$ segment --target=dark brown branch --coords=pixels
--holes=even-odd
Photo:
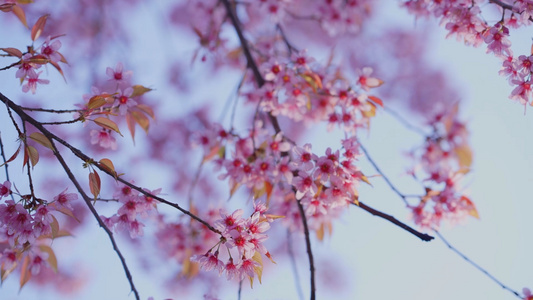
[[[380,217],[392,223],[419,238],[423,241],[430,241],[434,239],[434,237],[424,233],[422,233],[416,230],[402,222],[398,220],[394,217],[377,210],[359,201],[359,204],[353,203],[352,204],[359,207],[364,210],[372,214],[372,215]]]
[[[433,229],[433,230],[440,239],[445,243],[447,247],[457,254],[466,261],[484,274],[499,285],[504,289],[510,292],[516,296],[520,299],[524,298],[517,292],[506,286],[487,271],[471,260],[465,255],[450,244],[437,230]]]
[[[9,69],[20,64],[21,62],[22,61],[17,61],[19,62],[16,62],[8,66],[1,68],[0,67],[0,71],[8,70]]]
[[[314,260],[311,245],[310,239],[310,235],[306,217],[305,212],[301,203],[298,199],[296,202],[298,206],[302,221],[303,225],[304,232],[308,257],[310,270],[310,277],[311,291],[310,300],[316,300],[315,272]]]
[[[100,217],[98,213],[95,209],[91,202],[91,200],[85,192],[77,180],[55,145],[53,140],[50,140],[53,150],[53,152],[59,162],[62,166],[70,180],[74,185],[82,197],[86,204],[89,209],[98,223],[100,227],[102,227],[108,236],[113,246],[114,251],[117,253],[121,262],[127,278],[130,284],[131,289],[134,294],[136,299],[140,300],[140,297],[133,282],[132,276],[127,265],[124,257],[119,249],[117,244],[113,236],[113,234]]]
[[[72,113],[79,112],[82,111],[78,109],[68,110],[58,110],[52,109],[36,108],[32,108],[20,106],[21,109],[28,111],[33,111],[44,112],[61,114],[62,113]]]
[[[295,284],[299,299],[302,300],[304,299],[302,288],[300,283],[300,279],[294,254],[292,247],[292,239],[290,230],[287,230],[287,248],[293,274]]]

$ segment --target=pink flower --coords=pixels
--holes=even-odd
[[[7,197],[10,193],[11,195],[11,189],[10,191],[11,183],[9,181],[5,181],[4,183],[0,185],[0,199],[5,196]]]
[[[530,290],[529,288],[523,288],[523,292],[524,296],[523,300],[533,300],[533,295]]]
[[[41,54],[48,58],[51,61],[56,63],[60,61],[62,59],[61,55],[56,51],[61,47],[61,43],[59,40],[55,40],[51,43],[51,38],[49,35],[46,40],[43,44],[41,48]]]
[[[110,80],[114,80],[118,83],[123,83],[128,81],[131,77],[133,73],[132,71],[123,71],[123,64],[120,62],[118,62],[114,70],[113,68],[107,67],[106,71],[106,75],[110,76]]]
[[[201,256],[197,255],[195,255],[191,257],[191,261],[199,263],[200,267],[206,271],[217,270],[218,270],[220,274],[223,270],[224,268],[224,263],[220,260],[218,258],[218,251],[216,251],[214,255],[211,251],[210,251],[205,254]]]
[[[20,78],[22,79],[26,78],[26,77],[36,73],[35,70],[41,67],[40,66],[40,65],[30,62],[29,63],[29,59],[33,57],[29,53],[22,56],[21,63],[19,68],[16,73],[16,78]]]
[[[492,52],[497,55],[504,55],[511,56],[512,54],[510,49],[511,43],[505,36],[509,36],[509,31],[507,27],[503,26],[498,22],[495,26],[490,29],[484,39],[485,43],[489,44],[487,48],[487,52]]]
[[[108,148],[112,150],[116,150],[117,146],[116,139],[111,135],[111,131],[102,128],[101,130],[92,130],[90,131],[91,139],[91,144],[97,144],[101,147],[106,149]]]
[[[38,79],[39,75],[43,72],[35,73],[37,72],[29,72],[28,75],[26,83],[22,86],[22,90],[25,94],[26,93],[31,90],[33,95],[34,94],[36,93],[37,84],[48,84],[50,80],[42,79]]]
[[[55,201],[60,205],[66,208],[71,210],[73,209],[70,202],[78,199],[78,195],[75,193],[68,193],[67,195],[66,191],[69,189],[67,187],[66,189],[52,199]]]
[[[233,262],[233,260],[234,259],[230,258],[226,265],[225,264],[224,269],[226,272],[227,279],[230,280],[234,278],[241,278],[241,272]]]
[[[133,93],[133,87],[129,87],[122,91],[119,88],[118,94],[119,92],[119,96],[116,97],[116,100],[114,105],[118,106],[119,111],[121,115],[125,115],[128,109],[133,106],[137,105],[137,102],[130,97]]]

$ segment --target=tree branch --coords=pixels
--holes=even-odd
[[[466,261],[477,269],[483,273],[493,281],[500,285],[503,289],[507,290],[516,296],[520,299],[524,298],[517,292],[506,286],[487,271],[471,260],[465,255],[454,247],[435,229],[433,229],[433,230],[440,239],[445,243],[447,247],[457,254]]]
[[[354,203],[350,203],[368,212],[375,216],[377,216],[389,221],[390,222],[412,234],[419,238],[423,241],[430,241],[434,239],[434,237],[424,233],[422,233],[416,230],[402,222],[398,220],[394,217],[377,210],[359,201],[359,204]]]
[[[299,210],[303,225],[304,232],[309,263],[310,271],[310,279],[311,291],[310,300],[316,300],[315,272],[314,260],[311,246],[309,230],[306,217],[305,212],[301,203],[299,200],[296,200]]]

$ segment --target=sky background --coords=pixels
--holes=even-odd
[[[421,22],[416,22],[402,10],[393,7],[383,16],[401,21],[408,28],[419,31],[428,26],[436,27],[430,41],[435,68],[444,68],[464,99],[461,116],[468,121],[474,158],[473,169],[466,181],[466,188],[479,211],[480,220],[470,218],[463,224],[442,227],[441,232],[455,247],[511,288],[519,292],[526,286],[533,288],[533,222],[532,213],[533,165],[533,147],[531,111],[507,99],[511,89],[503,77],[499,77],[500,61],[480,48],[467,47],[453,39],[444,39],[445,33],[441,28]],[[411,299],[415,300],[482,299],[518,299],[449,250],[440,239],[427,243],[360,209],[352,206],[334,225],[334,234],[322,242],[312,239],[313,249],[316,254],[317,276],[326,280],[318,284],[318,299]],[[66,263],[82,259],[82,264],[73,272],[86,272],[92,279],[77,299],[134,299],[133,295],[126,296],[130,288],[106,235],[93,223],[72,239],[56,240],[54,245]],[[404,194],[420,194],[420,187],[403,174],[410,164],[401,153],[422,142],[419,136],[409,131],[388,114],[382,112],[372,121],[372,131],[362,141],[382,170]],[[280,258],[275,266],[266,265],[261,286],[256,283],[252,291],[245,283],[241,299],[298,299],[289,261]],[[400,198],[379,178],[372,178],[373,187],[362,186],[360,192],[363,202],[410,224],[409,215]],[[147,48],[131,47],[132,60],[140,66],[164,61],[164,54],[160,57],[142,55],[156,51],[152,47],[165,38],[165,33],[144,16],[138,14],[136,26],[146,31],[142,42]],[[156,300],[174,296],[158,287],[160,282],[153,274],[146,277],[124,239],[120,239],[142,300],[154,295]],[[28,286],[18,293],[18,278],[10,277],[0,288],[0,299],[71,299],[55,294],[52,288]],[[307,259],[304,247],[295,245],[300,279],[306,300],[309,296]],[[230,95],[237,81],[231,78],[226,82],[215,82],[207,89],[199,92],[200,97],[211,95]],[[38,91],[38,95],[80,97],[74,86],[66,92],[54,86],[63,84],[50,73],[53,84]],[[16,95],[21,93],[12,72],[0,72],[0,87],[3,94]],[[512,38],[516,53],[527,53],[531,42],[531,27]],[[155,86],[164,81],[157,72],[144,72],[135,69],[136,81]],[[324,141],[322,145],[316,144],[313,149],[319,153],[330,144],[337,145],[336,134],[326,135],[318,128],[316,141]],[[232,284],[223,289],[220,299],[237,299],[237,286]],[[377,174],[364,157],[359,165],[366,175]],[[0,42],[12,34],[0,25]],[[202,291],[175,299],[200,299]],[[159,88],[150,95],[155,98],[167,95],[165,90]],[[141,179],[148,186],[156,187],[157,179]],[[182,46],[182,54],[190,53],[190,47]],[[7,120],[1,115],[2,133]],[[181,46],[180,39],[171,42]]]

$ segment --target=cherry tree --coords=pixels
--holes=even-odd
[[[318,266],[317,246],[335,236],[335,228],[354,210],[366,211],[397,231],[398,239],[413,239],[422,245],[439,240],[482,275],[517,299],[533,299],[530,289],[516,290],[467,256],[442,235],[439,228],[480,218],[476,202],[466,188],[472,177],[474,155],[467,120],[462,112],[464,98],[447,78],[446,73],[432,66],[427,33],[394,26],[383,14],[392,4],[418,22],[438,22],[450,37],[489,55],[502,66],[493,69],[512,85],[508,96],[523,110],[532,104],[533,50],[515,54],[510,37],[532,23],[533,1],[465,0],[416,0],[391,2],[366,0],[265,0],[255,1],[197,0],[156,3],[131,0],[59,2],[22,0],[5,0],[1,5],[0,69],[2,73],[0,145],[3,173],[0,177],[0,271],[3,284],[18,285],[23,296],[28,286],[53,286],[63,294],[74,293],[88,280],[77,267],[66,262],[69,243],[84,242],[86,228],[97,224],[107,237],[109,252],[114,252],[122,268],[120,277],[112,280],[128,282],[123,298],[145,299],[151,296],[138,287],[137,274],[158,274],[157,282],[175,298],[189,297],[188,290],[198,287],[205,299],[217,299],[224,286],[234,287],[240,300],[242,290],[272,280],[281,264],[291,264],[298,297],[316,299],[320,282],[336,269]],[[386,151],[402,160],[404,174],[389,174],[366,142],[380,122],[379,115],[388,115],[413,143],[401,153]],[[394,215],[383,205],[371,200],[373,187],[387,189],[402,208],[403,215]],[[148,32],[154,28],[159,34],[157,42]],[[84,264],[84,253],[74,253],[77,260]],[[298,271],[297,265],[306,265],[306,275]],[[409,181],[407,188],[395,183]]]

